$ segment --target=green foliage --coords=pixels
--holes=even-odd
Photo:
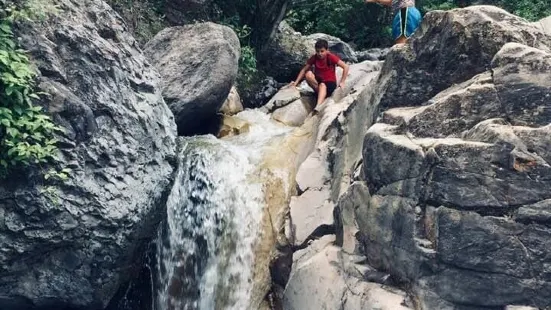
[[[424,14],[429,11],[438,10],[447,10],[459,7],[457,1],[451,0],[423,0],[421,1],[417,1],[418,7],[420,10],[422,14]]]
[[[304,34],[309,34],[317,32],[321,32],[336,36],[347,42],[352,42],[360,48],[367,48],[379,46],[391,45],[392,41],[390,37],[391,12],[390,8],[374,4],[367,4],[362,0],[352,0],[348,1],[332,0],[321,1],[317,0],[294,0],[286,17],[291,26]],[[551,0],[421,0],[417,0],[416,4],[422,14],[434,10],[445,10],[477,4],[495,5],[530,21],[535,21],[547,16],[551,15]]]
[[[365,4],[364,0],[352,0],[348,1],[332,0],[323,1],[311,0],[298,0],[293,2],[290,12],[287,14],[286,19],[293,28],[305,34],[320,32],[336,36],[346,42],[352,42],[361,48],[375,47],[390,44],[390,21],[391,15],[390,11],[379,5],[371,4]]]
[[[48,170],[44,176],[45,181],[46,180],[51,179],[53,180],[64,181],[68,179],[69,175],[72,171],[72,170],[68,168],[64,168],[60,171],[55,171],[57,170],[53,169]]]
[[[167,26],[167,24],[161,10],[162,5],[162,1],[152,0],[145,0],[141,1],[131,0],[106,0],[106,2],[122,16],[137,41],[142,45],[146,43],[156,34],[161,30]]]
[[[247,25],[238,25],[236,20],[226,20],[221,23],[225,24],[233,29],[239,39],[241,48],[240,53],[238,73],[238,84],[243,88],[247,87],[255,81],[258,73],[256,55],[255,49],[250,44],[251,28]]]
[[[61,131],[42,110],[42,108],[33,104],[33,100],[39,99],[39,95],[35,90],[35,82],[36,74],[31,68],[29,60],[24,51],[17,47],[11,27],[13,21],[18,18],[29,18],[37,16],[27,10],[18,10],[14,5],[9,5],[0,10],[0,152],[0,177],[5,177],[14,169],[23,166],[45,163],[52,159],[57,151],[56,141],[53,134],[57,131]]]
[[[247,87],[254,83],[254,82],[258,80],[259,71],[257,69],[257,62],[254,49],[249,46],[245,46],[241,48],[241,55],[239,61],[238,84],[243,88]]]
[[[509,1],[501,0],[499,5],[510,12],[531,21],[536,21],[547,16],[551,16],[551,0],[523,0]]]

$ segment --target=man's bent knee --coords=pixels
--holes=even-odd
[[[315,76],[313,72],[312,71],[308,71],[305,76],[305,78],[310,79],[314,79],[315,81]]]

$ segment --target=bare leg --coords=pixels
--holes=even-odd
[[[320,83],[318,87],[318,91],[317,106],[319,106],[322,104],[326,97],[327,93],[327,88],[325,83]]]
[[[308,85],[317,92],[318,90],[318,83],[312,71],[308,71],[305,76],[305,78],[307,82]]]
[[[398,37],[395,42],[395,44],[405,44],[407,42],[407,38],[406,37],[402,35],[403,36]]]

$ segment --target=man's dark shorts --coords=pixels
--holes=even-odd
[[[336,82],[328,81],[330,82],[324,82],[318,77],[316,77],[316,81],[318,82],[318,85],[323,82],[326,86],[327,90],[327,96],[325,97],[330,97],[336,88]]]

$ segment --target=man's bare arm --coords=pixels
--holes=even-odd
[[[310,69],[311,65],[307,64],[301,69],[301,70],[298,75],[295,81],[291,82],[291,85],[295,86],[299,84],[302,80],[304,77],[307,71]]]
[[[345,84],[346,79],[348,75],[349,69],[349,65],[348,65],[341,60],[339,60],[337,64],[337,65],[343,69],[343,71],[341,79],[339,85],[339,87],[343,88]]]

